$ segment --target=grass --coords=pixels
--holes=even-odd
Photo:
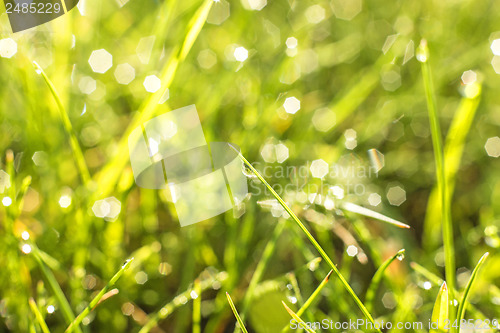
[[[93,310],[98,306],[100,302],[107,298],[106,294],[111,291],[111,289],[123,274],[130,266],[134,258],[131,258],[125,262],[117,273],[112,277],[108,283],[92,300],[89,304],[71,323],[68,327],[65,332],[71,332],[75,330],[75,328],[79,326],[84,318]]]
[[[444,163],[443,146],[442,142],[441,131],[434,92],[433,82],[429,60],[430,55],[426,40],[422,40],[417,51],[417,59],[422,63],[422,74],[423,78],[429,118],[436,168],[436,177],[440,195],[442,226],[445,259],[445,263],[446,280],[449,287],[449,299],[455,300],[454,292],[455,288],[455,265],[455,254],[453,228],[450,204],[451,198],[448,194],[448,185],[446,175],[446,168]],[[453,300],[449,305],[449,320],[453,323],[456,317],[455,312],[455,306]],[[452,326],[451,332],[455,331]]]
[[[315,331],[307,326],[307,325],[302,318],[301,318],[292,310],[287,306],[285,302],[282,302],[283,306],[290,315],[297,323],[301,324],[301,326],[299,326],[304,328],[306,332],[311,333],[315,333]]]
[[[473,271],[469,280],[466,286],[461,300],[459,304],[458,311],[458,322],[462,323],[462,321],[465,317],[465,313],[469,296],[473,285],[477,278],[479,270],[480,270],[489,255],[488,251],[481,257]],[[458,331],[459,333],[460,331],[461,325]]]
[[[56,102],[59,113],[60,118],[64,128],[66,132],[70,139],[70,143],[75,159],[76,164],[79,170],[82,181],[85,185],[90,179],[90,174],[85,161],[78,139],[77,139],[71,123],[67,112],[55,87],[42,68],[35,62],[33,62],[34,67],[36,72],[42,76],[50,91],[53,97]]]
[[[30,298],[29,303],[29,305],[34,314],[37,321],[40,326],[40,330],[41,329],[43,333],[48,333],[50,332],[47,326],[41,313],[40,312],[36,303],[32,298]]]
[[[385,260],[381,266],[379,267],[371,280],[370,284],[366,293],[366,303],[368,309],[373,309],[373,306],[375,295],[383,277],[386,270],[393,261],[397,259],[401,261],[405,255],[405,249],[402,249],[394,255]]]
[[[226,292],[227,299],[233,313],[236,318],[237,321],[240,328],[244,333],[248,333],[248,331],[245,326],[242,319],[238,313],[238,312],[229,294],[229,293]]]
[[[327,284],[333,271],[332,269],[328,274],[321,282],[318,286],[310,296],[304,303],[300,308],[295,315],[298,317],[302,316],[312,304],[316,301],[318,301],[318,297],[323,289]],[[281,332],[287,332],[291,329],[290,328],[287,324],[287,326],[283,328]],[[288,312],[289,308],[287,310]]]
[[[311,243],[316,249],[324,260],[331,268],[345,289],[364,315],[366,319],[375,324],[375,322],[365,306],[358,297],[333,262],[320,245],[295,214],[275,191],[252,165],[245,159],[240,152],[239,156],[244,163],[257,177],[266,187],[292,219],[306,236]]]
[[[453,321],[450,320],[449,312],[450,306],[449,307],[450,298],[450,294],[445,281],[441,286],[437,295],[436,301],[434,305],[431,317],[431,322],[437,324],[435,328],[430,328],[429,333],[445,332],[449,330],[453,325]]]
[[[467,0],[406,2],[362,1],[359,13],[354,5],[360,1],[271,2],[259,10],[251,9],[258,1],[86,1],[84,16],[78,8],[40,28],[12,35],[0,4],[0,55],[12,38],[18,50],[11,58],[0,56],[0,239],[2,266],[0,273],[0,332],[14,332],[163,332],[239,332],[241,328],[258,333],[288,332],[294,315],[305,323],[326,320],[336,323],[354,320],[427,323],[431,317],[463,320],[499,318],[498,251],[500,247],[498,158],[494,157],[500,121],[498,115],[500,77],[491,45],[498,35],[499,3]],[[237,209],[181,229],[168,191],[137,188],[129,162],[128,141],[131,131],[156,116],[195,103],[207,141],[232,142],[242,148],[250,195]],[[91,53],[102,48],[112,54],[112,66],[104,73],[95,73],[88,63]],[[98,200],[111,200],[116,217],[96,217],[94,206]],[[313,177],[312,162],[320,159],[328,164],[331,172],[320,178]],[[154,94],[145,90],[144,79],[152,74],[157,76],[162,85]],[[124,63],[134,68],[134,79],[128,84],[118,83]],[[295,114],[285,112],[288,97],[296,97],[301,106]],[[234,51],[241,46],[249,52],[245,61],[237,61]],[[427,38],[429,50],[416,48],[420,39]],[[458,306],[446,309],[445,295]],[[121,269],[125,257],[135,259]],[[397,261],[402,249],[407,260]],[[414,333],[429,333],[427,327]],[[369,159],[377,149],[377,160]]]

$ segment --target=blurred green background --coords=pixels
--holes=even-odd
[[[373,316],[381,320],[428,322],[444,270],[439,199],[435,192],[435,167],[420,64],[414,56],[421,39],[427,39],[438,107],[450,171],[458,289],[462,291],[478,259],[488,250],[491,254],[469,301],[475,305],[466,318],[499,318],[500,290],[499,230],[500,69],[500,5],[494,1],[451,0],[427,1],[334,0],[330,1],[271,1],[261,0],[221,1],[85,0],[65,16],[26,32],[12,34],[4,8],[0,5],[0,198],[0,331],[27,332],[41,331],[27,301],[32,297],[51,331],[63,332],[70,322],[44,270],[52,271],[74,314],[79,314],[128,258],[135,258],[106,300],[82,320],[83,332],[136,332],[150,321],[152,332],[233,332],[235,322],[224,293],[229,292],[252,332],[278,332],[290,319],[280,300],[297,310],[330,270],[325,263],[314,261],[318,254],[260,183],[250,176],[251,196],[236,210],[181,229],[167,193],[135,186],[128,158],[127,133],[146,119],[187,105],[196,104],[207,141],[227,141],[240,145],[242,154],[264,173],[269,184],[291,185],[282,195],[334,261],[362,300],[377,267],[403,247],[407,258],[392,263],[376,295]],[[304,318],[342,321],[362,316],[334,276]],[[341,209],[344,202],[357,204],[411,225],[411,229],[402,229]],[[65,111],[60,109],[33,60],[45,71],[58,93]],[[325,161],[332,170],[344,170],[321,180],[313,176]],[[95,202],[103,199],[110,208],[106,218],[97,217]],[[276,174],[281,166],[310,171],[306,174]],[[207,283],[200,298],[193,290],[196,278]],[[436,275],[436,279],[409,267],[412,261]],[[256,268],[261,276],[249,290]],[[376,173],[356,172],[382,168]]]

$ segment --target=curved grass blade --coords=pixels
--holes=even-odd
[[[428,280],[433,284],[438,286],[442,284],[444,281],[443,279],[431,272],[424,267],[414,262],[410,262],[410,267],[416,272]],[[469,306],[471,313],[472,311],[473,316],[479,319],[487,319],[487,317],[472,304],[469,305]],[[455,294],[459,293],[457,292],[459,291],[455,290]]]
[[[96,177],[99,185],[99,191],[95,192],[104,197],[112,191],[120,176],[123,169],[128,161],[128,139],[133,130],[152,117],[160,110],[166,111],[158,107],[160,100],[170,86],[176,74],[178,68],[185,59],[191,49],[207,19],[213,0],[205,0],[195,14],[188,25],[188,30],[180,47],[178,45],[172,53],[172,56],[163,68],[160,75],[161,87],[156,93],[150,95],[141,105],[137,114],[132,120],[127,128],[118,145],[115,155],[111,160]]]
[[[375,295],[385,271],[393,261],[397,259],[402,260],[405,254],[405,249],[401,249],[393,256],[384,261],[380,267],[378,268],[371,281],[366,294],[366,298],[365,302],[368,309],[371,310],[373,309],[373,302]]]
[[[33,298],[30,298],[29,301],[29,305],[36,318],[36,319],[39,324],[41,328],[43,333],[50,333],[50,332],[38,308],[36,303]]]
[[[230,306],[234,314],[241,329],[244,333],[248,333],[248,332],[241,318],[238,313],[236,308],[229,294],[229,293],[226,292],[226,295]]]
[[[476,279],[477,279],[478,273],[480,269],[483,265],[490,253],[486,252],[480,259],[475,267],[467,284],[461,301],[458,310],[458,315],[457,319],[459,323],[463,318],[464,320],[467,303],[468,298],[473,285]],[[457,331],[460,332],[460,326]]]
[[[422,40],[417,54],[417,58],[421,63],[422,73],[426,98],[429,117],[436,169],[436,175],[440,196],[443,231],[443,240],[445,256],[445,270],[446,280],[449,287],[450,299],[454,301],[455,279],[455,256],[453,232],[453,227],[451,218],[450,201],[448,193],[445,169],[441,131],[437,109],[431,70],[430,66],[428,62],[429,56],[429,51],[426,40]],[[455,311],[453,301],[450,305],[450,321],[454,323],[455,315]],[[451,332],[456,331],[452,326]]]
[[[147,333],[157,325],[159,321],[164,319],[168,317],[175,310],[186,303],[182,301],[186,299],[191,300],[193,295],[192,294],[193,288],[190,288],[185,291],[177,296],[171,301],[163,306],[160,310],[153,315],[149,320],[141,329],[138,333]],[[227,279],[227,272],[220,272],[213,277],[205,279],[200,282],[200,293],[197,295],[200,296],[202,292],[212,287],[212,286],[215,281],[222,282]]]
[[[432,311],[431,320],[432,323],[437,323],[437,329],[430,329],[428,333],[436,333],[447,332],[444,327],[449,319],[449,305],[448,307],[449,299],[449,292],[447,287],[446,282],[443,282],[437,296],[437,298]]]
[[[51,81],[41,67],[34,60],[33,64],[36,70],[43,78],[50,90],[52,95],[55,100],[58,107],[59,113],[65,130],[69,136],[70,140],[70,144],[73,152],[76,164],[83,182],[85,185],[90,179],[90,174],[83,155],[82,151],[75,133],[66,110],[63,104],[55,87]]]
[[[257,177],[267,188],[278,201],[284,209],[303,232],[312,244],[329,265],[341,282],[344,288],[350,295],[365,317],[375,326],[376,324],[373,318],[369,312],[346,280],[333,262],[320,245],[300,220],[292,210],[287,205],[284,201],[251,164],[243,156],[236,148],[229,144],[229,146],[237,152],[240,158],[244,163]],[[381,332],[379,328],[377,332]]]
[[[39,252],[38,247],[34,244],[30,244],[35,259],[53,292],[55,297],[57,300],[63,316],[66,322],[69,324],[76,318],[70,306],[68,301],[65,296],[52,271],[48,268]],[[78,327],[77,332],[82,332]]]
[[[369,217],[382,221],[400,228],[404,228],[407,229],[411,227],[406,224],[396,220],[374,211],[358,205],[348,202],[341,202],[341,208],[350,212],[351,212]]]
[[[122,275],[123,275],[124,271],[128,269],[134,258],[131,258],[124,263],[121,268],[111,279],[108,283],[94,298],[89,304],[76,318],[68,327],[65,332],[72,332],[91,311],[98,305],[105,295],[115,284]]]
[[[286,310],[290,315],[291,317],[297,321],[297,323],[301,324],[301,327],[305,329],[307,332],[312,333],[316,333],[315,331],[308,327],[304,321],[292,310],[282,301],[282,303]]]
[[[460,166],[465,144],[465,140],[469,132],[479,105],[481,100],[481,87],[479,83],[472,83],[478,86],[478,94],[472,98],[467,96],[462,99],[458,108],[456,111],[446,137],[444,152],[445,169],[448,192],[448,200],[451,200],[455,186],[455,179]],[[424,232],[423,241],[426,248],[435,246],[439,236],[440,228],[440,224],[435,222],[441,219],[440,205],[438,188],[434,187],[429,197],[424,224]]]
[[[296,314],[300,317],[310,306],[321,292],[328,282],[330,277],[334,270],[330,270],[330,271],[327,276],[326,276],[315,290],[302,306],[297,312]],[[289,331],[291,327],[287,326],[283,328],[281,332],[284,333]]]
[[[306,301],[301,308],[297,311],[297,315],[300,316],[307,310],[329,281],[331,274],[332,276],[333,270],[330,270],[330,271],[320,284]]]

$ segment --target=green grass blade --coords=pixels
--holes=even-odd
[[[419,47],[417,58],[421,63],[422,72],[429,117],[436,168],[436,174],[440,197],[442,214],[444,253],[445,251],[445,268],[446,280],[449,287],[450,299],[454,301],[455,279],[455,256],[453,232],[453,227],[451,219],[450,202],[448,194],[445,170],[441,132],[434,91],[431,69],[428,61],[429,53],[426,40],[422,40]],[[450,321],[453,322],[455,318],[455,312],[453,302],[450,305]]]
[[[186,304],[180,300],[187,299],[191,301],[193,288],[189,288],[177,296],[171,301],[163,306],[159,311],[155,313],[141,329],[138,333],[147,333],[157,325],[159,321],[165,319],[170,315],[178,308]],[[213,277],[207,278],[200,282],[200,293],[196,295],[200,296],[202,292],[212,287],[213,283],[217,281],[220,282],[224,282],[227,278],[227,272],[220,272]]]
[[[96,192],[105,197],[111,191],[112,191],[120,176],[123,169],[128,161],[128,140],[133,130],[155,115],[159,110],[165,111],[165,108],[158,107],[160,100],[170,86],[174,78],[178,68],[187,55],[201,31],[214,0],[205,0],[193,17],[188,27],[188,30],[181,47],[171,53],[173,54],[160,73],[161,87],[156,93],[150,95],[141,105],[137,114],[128,126],[117,147],[116,153],[112,159],[97,176],[97,181],[100,190]]]
[[[229,294],[229,293],[226,292],[226,295],[230,306],[236,318],[241,330],[245,333],[248,333],[248,331],[245,326],[242,319],[241,318]]]
[[[400,228],[409,229],[410,226],[406,224],[396,220],[374,211],[358,205],[348,202],[341,202],[341,208],[350,212],[351,212],[369,217],[382,221]]]
[[[448,331],[444,329],[445,326],[449,317],[449,305],[448,307],[449,299],[449,292],[447,287],[446,282],[443,282],[437,296],[437,298],[432,311],[431,320],[432,323],[437,323],[437,329],[430,329],[429,333],[438,333],[445,332]],[[453,323],[450,320],[448,323]],[[451,324],[446,326],[452,326]]]
[[[300,316],[307,310],[321,292],[324,287],[326,286],[329,281],[330,277],[334,270],[330,270],[330,271],[320,284],[306,301],[301,308],[297,311],[297,315]]]
[[[323,289],[327,284],[331,275],[334,271],[332,269],[310,296],[297,312],[296,314],[300,317],[312,304],[316,299]],[[287,326],[283,328],[281,332],[284,333],[289,331],[291,327]]]
[[[207,17],[214,2],[213,0],[205,0],[202,5],[193,17],[188,25],[188,31],[185,39],[181,49],[180,50],[178,60],[183,61],[184,60],[192,47],[205,23]]]
[[[255,288],[260,281],[276,247],[277,241],[283,230],[284,229],[286,220],[281,218],[276,225],[276,226],[271,237],[266,245],[258,264],[253,274],[243,300],[242,311],[242,318],[245,318],[248,308],[252,299]]]
[[[42,68],[35,62],[33,62],[35,69],[43,78],[49,88],[50,91],[57,104],[59,112],[64,128],[68,135],[70,140],[70,144],[72,149],[77,167],[80,173],[80,177],[85,185],[90,179],[90,174],[87,166],[79,143],[73,128],[66,110],[57,91],[55,87]]]
[[[41,328],[43,333],[50,333],[50,331],[47,326],[42,315],[39,310],[36,303],[33,298],[30,298],[29,301],[29,305],[36,318],[37,321]]]
[[[366,298],[365,302],[368,309],[371,310],[373,309],[373,303],[376,292],[379,286],[385,271],[394,260],[404,257],[405,253],[405,249],[402,249],[396,253],[396,254],[384,261],[380,267],[378,268],[371,281],[366,294]]]
[[[460,162],[463,154],[465,144],[465,140],[470,130],[472,124],[481,99],[481,86],[475,83],[478,87],[478,94],[472,98],[468,97],[463,97],[455,114],[446,137],[444,152],[445,169],[448,192],[448,200],[451,200],[455,185],[455,178],[460,166]],[[434,187],[429,197],[424,224],[424,233],[423,242],[429,246],[434,246],[437,241],[438,235],[440,231],[440,224],[434,222],[441,219],[441,211],[438,188]]]
[[[63,316],[68,325],[76,318],[71,308],[69,303],[59,285],[54,275],[50,269],[46,265],[43,261],[42,257],[39,253],[39,251],[35,244],[31,244],[32,252],[36,261],[47,281],[49,285],[52,290],[61,310]],[[78,328],[77,332],[81,332],[79,328]]]
[[[308,327],[307,326],[305,322],[292,310],[282,301],[282,303],[286,310],[290,315],[292,318],[296,320],[299,325],[301,324],[301,328],[302,326],[307,332],[311,333],[315,333],[315,331]]]
[[[483,265],[490,253],[486,252],[480,259],[475,267],[467,284],[461,301],[459,305],[458,311],[458,315],[457,319],[459,323],[460,323],[463,318],[464,320],[467,305],[467,301],[471,290],[474,283],[477,278],[480,269]],[[460,326],[457,331],[460,332]]]
[[[28,176],[23,179],[22,184],[16,199],[17,205],[17,211],[16,215],[19,216],[22,210],[24,202],[25,195],[32,181],[32,176]]]
[[[201,333],[201,286],[200,281],[199,279],[195,279],[194,284],[194,291],[197,296],[193,301],[193,314],[192,318],[193,322],[193,328],[192,332],[195,333]]]
[[[245,164],[267,188],[278,201],[284,209],[303,232],[312,244],[331,268],[339,279],[344,287],[366,318],[375,325],[375,322],[373,318],[359,298],[333,262],[320,245],[300,220],[284,201],[251,164],[234,147],[229,145],[239,153],[239,157]]]
[[[415,262],[410,262],[410,267],[416,272],[434,284],[439,286],[440,285],[445,281],[435,274],[431,272],[424,267]]]
[[[424,267],[414,262],[410,262],[410,266],[412,269],[423,277],[430,281],[433,285],[437,285],[437,286],[441,285],[444,281],[443,279],[428,270]],[[477,318],[482,319],[486,319],[487,317],[482,312],[477,309],[474,305],[470,304],[469,307],[471,311],[474,315]],[[458,293],[457,289],[453,292],[458,295]]]
[[[115,285],[118,280],[123,274],[130,266],[134,258],[130,258],[122,266],[118,272],[112,277],[108,283],[94,298],[89,304],[76,318],[68,327],[65,332],[72,332],[82,321],[99,303],[105,294]]]

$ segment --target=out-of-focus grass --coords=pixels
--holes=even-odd
[[[497,158],[488,155],[484,144],[499,133],[500,78],[498,61],[489,46],[498,37],[499,4],[492,1],[453,0],[388,3],[380,0],[342,0],[303,2],[269,1],[260,11],[251,8],[266,1],[108,1],[86,0],[83,16],[77,8],[55,21],[24,33],[9,34],[4,8],[0,4],[0,39],[13,38],[18,50],[11,58],[0,57],[0,261],[0,331],[27,332],[63,332],[79,313],[85,313],[78,328],[84,332],[233,332],[237,323],[225,296],[230,293],[249,332],[279,332],[292,320],[281,302],[305,321],[331,320],[335,322],[364,318],[351,296],[368,299],[374,320],[428,322],[445,275],[448,289],[459,303],[459,319],[493,319],[499,317],[500,188]],[[128,161],[127,139],[131,130],[153,116],[190,104],[197,106],[207,141],[234,141],[310,233],[310,239],[292,221],[269,190],[247,170],[251,195],[237,213],[229,212],[192,226],[180,228],[168,192],[137,188]],[[421,38],[428,39],[437,107],[436,122],[444,134],[443,169],[453,226],[446,239],[454,240],[456,270],[445,259],[441,230],[441,199],[437,193],[434,158],[421,68],[413,55]],[[96,299],[127,257],[136,258],[114,287],[120,291],[91,311]],[[113,57],[113,66],[103,74],[93,72],[88,60],[93,50],[106,49]],[[99,219],[92,210],[96,201],[113,197],[120,203],[118,215]],[[119,65],[126,63],[135,68],[135,78],[127,85],[118,84],[115,74]],[[311,162],[322,158],[333,171],[321,179],[312,177]],[[142,82],[149,75],[156,75],[163,82],[157,93],[147,93]],[[289,115],[283,106],[288,97],[300,99],[300,110]],[[233,57],[236,46],[249,50],[249,58],[240,63]],[[383,165],[372,165],[367,150],[383,153]],[[473,269],[484,252],[491,253],[480,274]],[[388,262],[403,247],[409,260]],[[346,279],[343,285],[336,276],[323,281],[333,267]],[[319,260],[311,238],[331,261]],[[408,224],[409,230],[373,220]],[[32,69],[36,61],[44,75]]]

